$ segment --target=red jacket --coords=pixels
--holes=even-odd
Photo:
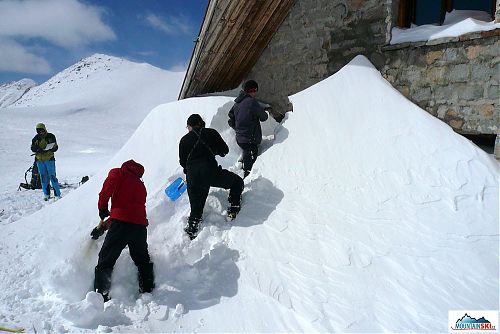
[[[120,220],[125,222],[143,225],[148,225],[148,221],[146,217],[146,210],[145,206],[147,193],[141,178],[144,172],[144,167],[140,164],[132,160],[123,163],[121,168],[117,168],[111,169],[106,179],[103,184],[102,190],[99,194],[98,209],[102,211],[107,209],[109,200],[111,197],[111,203],[110,218]]]

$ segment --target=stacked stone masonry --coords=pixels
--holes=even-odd
[[[472,33],[455,38],[435,40],[427,42],[390,45],[391,29],[397,20],[397,11],[399,0],[380,1],[376,0],[298,0],[247,77],[257,80],[260,86],[259,98],[273,105],[275,118],[279,119],[286,112],[292,110],[287,97],[314,84],[336,72],[358,54],[365,55],[398,90],[416,104],[447,123],[460,133],[475,134],[499,134],[500,30]]]
[[[386,64],[381,70],[386,79],[404,95],[424,109],[447,123],[459,133],[474,134],[498,134],[500,123],[500,29],[488,32],[467,34],[457,38],[436,40],[425,43],[411,43],[404,45],[397,45],[384,48]]]
[[[384,66],[384,61],[377,49],[377,45],[386,45],[388,28],[387,19],[388,14],[385,5],[381,5],[379,0],[297,0],[294,6],[248,76],[258,81],[260,85],[259,97],[272,104],[276,118],[293,108],[288,102],[287,96],[293,94],[310,86],[336,72],[358,54],[369,55],[371,60],[377,65]]]

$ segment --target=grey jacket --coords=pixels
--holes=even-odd
[[[235,100],[235,103],[228,114],[229,118],[228,123],[236,132],[236,141],[240,144],[248,143],[255,144],[260,144],[262,140],[262,131],[260,123],[268,119],[268,115],[255,98],[252,97],[242,90]]]

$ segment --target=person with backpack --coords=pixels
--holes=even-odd
[[[258,90],[258,85],[256,81],[252,80],[248,80],[244,84],[239,96],[235,99],[235,103],[228,113],[228,125],[236,131],[236,141],[243,151],[243,164],[244,178],[248,176],[257,158],[258,152],[258,147],[262,140],[262,131],[260,123],[268,119],[268,114],[255,98]]]
[[[205,123],[199,114],[191,114],[187,120],[187,128],[189,132],[181,138],[179,145],[179,161],[186,175],[187,189],[191,210],[185,230],[191,240],[197,236],[200,223],[201,223],[204,206],[211,186],[230,190],[228,200],[230,205],[227,210],[227,214],[229,218],[234,219],[240,210],[241,195],[243,190],[243,179],[236,174],[222,168],[217,162],[215,158],[216,155],[223,157],[229,152],[229,148],[221,136],[215,129],[209,128],[205,128]]]
[[[105,302],[110,299],[109,293],[111,285],[111,279],[113,268],[123,249],[128,246],[130,255],[138,270],[139,293],[150,293],[155,288],[153,265],[149,256],[147,240],[147,231],[148,221],[145,207],[147,192],[141,179],[144,173],[144,167],[133,160],[128,160],[122,164],[121,168],[114,168],[110,170],[108,175],[99,194],[98,209],[101,222],[91,233],[92,239],[98,239],[107,229],[108,231],[99,254],[98,261],[95,271],[94,290],[102,295]],[[108,210],[108,203],[111,198],[111,211]],[[109,215],[109,219],[105,220]]]
[[[44,200],[47,202],[50,196],[48,186],[50,182],[54,190],[54,195],[56,199],[60,199],[61,194],[56,172],[54,152],[58,151],[58,147],[55,135],[47,132],[46,126],[42,123],[38,123],[36,126],[36,131],[37,133],[32,140],[31,149],[35,154],[35,158],[42,185],[42,190],[44,194]]]

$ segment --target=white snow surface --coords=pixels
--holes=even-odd
[[[189,242],[182,229],[190,209],[187,194],[170,203],[163,191],[168,182],[183,173],[178,165],[178,141],[186,133],[185,122],[190,113],[200,113],[209,127],[219,130],[230,147],[230,154],[218,160],[222,166],[238,172],[239,150],[227,122],[227,112],[233,103],[230,97],[199,97],[163,104],[153,109],[122,148],[85,184],[31,215],[2,226],[0,285],[0,325],[16,326],[39,332],[437,332],[447,332],[449,310],[498,309],[499,264],[498,163],[466,139],[454,133],[452,129],[407,100],[387,83],[365,57],[358,56],[338,73],[290,97],[295,109],[280,125],[269,119],[264,125],[262,152],[245,184],[241,213],[230,224],[222,217],[227,204],[227,191],[212,187],[204,212],[204,222],[198,238]],[[145,165],[144,181],[147,188],[148,240],[156,275],[156,289],[150,294],[139,295],[135,267],[125,249],[114,268],[110,302],[103,304],[101,296],[91,291],[97,254],[103,240],[91,241],[88,235],[97,222],[97,195],[108,170],[131,158]],[[61,117],[55,130],[73,132],[66,117]],[[97,121],[91,125],[105,133],[107,125]],[[84,166],[88,161],[82,153],[73,152]],[[18,193],[11,193],[14,202]]]
[[[0,202],[5,203],[0,209],[0,221],[12,222],[41,208],[38,192],[15,192],[20,182],[25,182],[24,173],[34,163],[30,147],[32,138],[36,135],[35,127],[38,122],[44,122],[49,132],[55,133],[60,149],[55,153],[57,173],[60,183],[77,184],[84,175],[91,176],[98,172],[116,153],[130,137],[151,110],[159,104],[177,100],[185,72],[170,72],[145,64],[136,63],[116,57],[100,54],[96,54],[82,60],[57,74],[46,82],[29,90],[20,100],[6,108],[0,109],[0,122],[2,130],[0,134],[0,153],[2,157],[0,164],[0,170],[5,177],[0,177]],[[63,195],[69,190],[63,188]]]
[[[407,29],[396,27],[392,28],[392,36],[390,44],[395,44],[409,42],[428,41],[448,37],[456,37],[467,33],[479,31],[487,31],[496,29],[500,29],[500,23],[491,22],[491,16],[487,13],[482,11],[464,10],[454,10],[446,14],[444,22],[441,26],[428,24],[429,25],[414,26]]]
[[[36,86],[36,82],[30,79],[24,79],[5,84],[0,85],[0,109],[5,108],[11,105],[17,101],[30,89],[35,86]]]

